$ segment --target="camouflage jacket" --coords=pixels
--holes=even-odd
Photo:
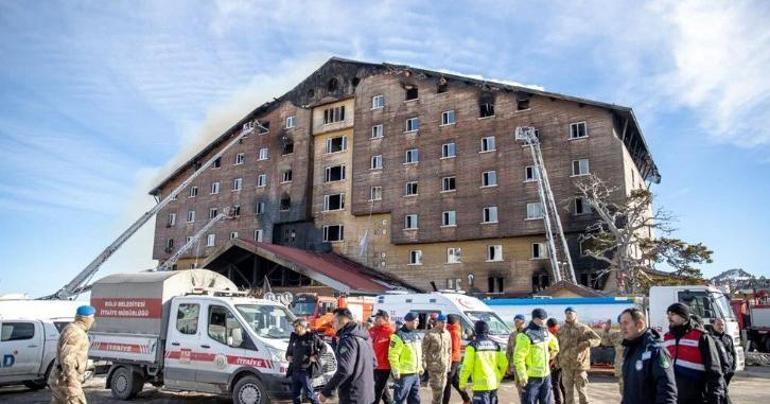
[[[618,331],[611,331],[603,330],[601,334],[601,345],[610,347],[614,347],[615,352],[614,363],[614,373],[616,377],[622,377],[623,373],[622,374],[623,361],[624,347],[622,344],[624,338],[622,332]]]
[[[565,321],[557,334],[560,350],[558,357],[558,364],[560,368],[571,370],[588,370],[590,367],[590,348],[598,346],[601,341],[600,336],[592,329],[588,326],[578,322],[570,323]]]
[[[452,346],[451,337],[448,331],[444,330],[439,330],[434,328],[428,331],[425,335],[422,342],[422,346],[423,362],[426,369],[430,372],[434,372],[447,373],[451,364],[451,358]]]
[[[89,340],[86,331],[86,327],[84,322],[76,320],[65,327],[62,331],[57,344],[57,351],[54,365],[49,380],[59,385],[79,386],[83,381],[87,367],[89,345]]]
[[[507,342],[506,351],[506,357],[508,360],[508,373],[514,373],[514,367],[513,356],[515,348],[516,340],[517,336],[521,331],[514,329],[514,331],[510,334]]]

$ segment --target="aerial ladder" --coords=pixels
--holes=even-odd
[[[195,234],[175,253],[153,271],[166,271],[171,270],[180,257],[197,244],[201,237],[205,234],[217,223],[225,219],[231,219],[234,217],[230,215],[229,208],[226,208],[225,211],[218,214],[205,225]]]
[[[537,133],[535,127],[515,127],[515,139],[523,141],[530,151],[533,161],[539,196],[542,205],[545,230],[548,244],[548,250],[551,267],[555,282],[566,280],[577,285],[575,273],[566,238],[564,234],[557,206],[552,192],[543,158]],[[557,245],[563,254],[566,268],[561,268]]]
[[[244,124],[241,131],[228,143],[203,164],[192,174],[152,208],[146,212],[134,222],[68,283],[52,295],[41,298],[46,300],[57,299],[70,299],[75,297],[85,289],[87,284],[105,262],[148,221],[173,200],[180,192],[186,188],[203,172],[233,146],[239,143],[250,134],[256,130],[262,133],[269,132],[267,128],[261,125],[258,121],[254,120]]]

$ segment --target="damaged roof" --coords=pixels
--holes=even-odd
[[[323,88],[329,78],[339,76],[340,70],[353,78],[361,79],[375,74],[409,72],[429,78],[444,79],[451,82],[473,85],[487,89],[496,89],[525,94],[535,95],[599,107],[611,111],[623,127],[622,133],[618,134],[634,160],[644,179],[656,183],[660,182],[661,177],[632,108],[538,89],[522,85],[518,85],[453,73],[430,70],[401,64],[364,62],[337,57],[332,57],[314,72],[291,90],[281,96],[263,104],[253,110],[202,149],[186,162],[178,167],[150,191],[150,195],[156,195],[165,184],[177,176],[186,168],[195,165],[212,150],[242,129],[243,125],[267,113],[285,101],[289,101],[298,106],[307,108],[317,103],[318,97],[308,94],[307,90],[315,88]],[[352,95],[339,92],[345,90],[345,86],[340,86],[340,90],[334,94],[339,98]]]

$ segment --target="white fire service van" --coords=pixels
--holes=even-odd
[[[285,352],[295,316],[284,306],[268,300],[245,297],[229,279],[212,271],[197,269],[191,270],[110,275],[94,283],[90,302],[96,309],[96,325],[90,333],[91,339],[90,357],[113,362],[105,382],[115,398],[130,399],[140,391],[145,382],[171,390],[197,391],[231,396],[234,403],[268,403],[272,400],[291,397],[291,385],[285,374],[288,364],[285,359]],[[319,389],[336,371],[336,362],[329,346],[321,359],[322,375],[312,382]]]
[[[477,298],[453,291],[443,291],[428,293],[410,293],[398,291],[394,291],[378,296],[373,311],[383,310],[389,313],[391,321],[402,321],[404,316],[411,311],[419,316],[419,329],[426,329],[431,314],[438,313],[446,315],[453,314],[458,316],[461,322],[465,340],[472,336],[473,324],[480,319],[486,321],[490,327],[490,338],[505,346],[511,330],[492,309]]]

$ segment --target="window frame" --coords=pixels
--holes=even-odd
[[[384,137],[384,123],[383,125],[382,123],[371,126],[370,140],[381,139],[385,138]],[[374,135],[377,134],[377,136]]]
[[[412,213],[414,214],[406,214],[404,218],[404,226],[403,230],[418,230],[419,228],[419,216],[420,215]]]
[[[530,260],[537,260],[548,259],[548,247],[547,243],[543,242],[535,242],[531,243],[530,250]],[[539,247],[538,248],[538,255],[535,254],[535,246]]]
[[[258,153],[258,161],[264,161],[269,159],[269,148],[265,147],[261,148],[260,148]],[[264,157],[263,155],[264,153]]]
[[[487,136],[482,138],[481,137],[480,146],[480,152],[478,153],[488,153],[497,151],[496,146],[496,141],[495,136]],[[490,138],[491,140],[491,149],[489,146],[490,142]]]
[[[456,158],[457,154],[456,153],[457,151],[456,142],[450,142],[442,144],[441,158],[439,159],[447,159]],[[452,154],[448,154],[449,149],[451,144],[451,148]],[[446,151],[447,153],[444,152]]]
[[[380,155],[373,155],[370,159],[370,170],[382,170],[384,166],[384,159],[382,154],[378,154]],[[375,161],[377,161],[380,163],[377,165],[375,165]]]
[[[345,209],[345,193],[336,193],[332,194],[327,194],[323,195],[323,212],[328,212],[341,211]],[[338,208],[334,209],[330,209],[330,202],[333,197],[339,197]]]
[[[586,176],[591,174],[590,169],[590,159],[586,158],[580,159],[572,160],[572,177]],[[582,168],[585,168],[585,172],[583,172]]]
[[[589,137],[588,129],[586,121],[581,121],[577,122],[569,123],[569,139],[571,140],[580,139],[584,139]],[[577,133],[579,135],[580,132],[579,129],[573,130],[573,128],[578,128],[582,125],[583,127],[583,136],[573,136],[573,133]]]
[[[194,223],[196,218],[196,213],[195,209],[188,209],[187,216],[187,223]]]
[[[324,172],[324,183],[337,182],[346,180],[346,164],[338,164],[331,166],[325,167]],[[332,179],[332,170],[339,167],[339,179]]]
[[[242,189],[243,179],[242,177],[238,177],[238,178],[233,179],[232,187],[232,191],[235,192],[240,192]]]
[[[215,181],[211,183],[210,190],[210,195],[215,195],[220,193],[221,191],[221,185],[220,181]]]
[[[343,242],[345,241],[344,236],[344,225],[340,224],[333,225],[323,225],[322,232],[323,242],[334,243]],[[329,236],[329,229],[334,227],[338,228],[338,239],[331,240]]]
[[[503,246],[499,244],[494,245],[487,245],[487,253],[486,262],[500,262],[504,261],[503,254]],[[495,251],[494,255],[497,257],[493,259],[491,252]]]
[[[416,133],[419,131],[420,125],[420,121],[419,116],[416,116],[408,118],[405,121],[404,133],[407,134]]]
[[[486,171],[482,172],[482,181],[481,188],[493,188],[498,186],[497,176],[496,174],[496,170],[488,170],[490,171]],[[492,178],[494,179],[494,183],[487,183],[491,177]]]
[[[499,219],[497,207],[496,205],[492,206],[488,206],[482,208],[482,220],[481,224],[495,224],[499,223]],[[490,220],[487,220],[487,216],[489,216]],[[493,215],[495,220],[491,220]],[[494,215],[491,213],[494,212]]]
[[[263,188],[267,187],[267,175],[265,174],[259,174],[257,178],[257,182],[256,187],[259,188]]]
[[[525,220],[543,220],[545,215],[545,209],[542,203],[543,202],[537,201],[539,202],[527,202],[526,205],[526,211]],[[541,216],[536,217],[530,216],[530,206],[532,206],[533,205],[539,205],[540,207],[539,212],[540,210]]]
[[[347,136],[339,136],[331,137],[326,139],[326,155],[333,154],[342,153],[347,151]],[[340,139],[340,150],[333,150],[333,145],[335,139]]]
[[[414,164],[418,164],[420,161],[419,153],[419,149],[417,148],[413,148],[405,150],[404,159],[404,164],[407,165]]]
[[[282,175],[281,183],[291,183],[293,180],[293,171],[290,167],[289,169],[283,170],[281,175]]]
[[[369,201],[378,201],[383,199],[383,187],[381,186],[370,186],[370,197]],[[376,197],[376,193],[375,190],[379,190],[379,198],[374,198],[375,195]]]
[[[208,235],[207,233],[206,243],[206,247],[214,247],[216,244],[216,234],[214,233],[209,233]]]
[[[295,127],[296,125],[296,116],[294,115],[290,115],[289,117],[288,115],[285,121],[285,128],[287,129],[291,129]]]
[[[414,266],[418,266],[423,265],[423,260],[422,262],[423,254],[422,250],[416,249],[418,250],[410,250],[409,255],[409,261],[408,265]]]
[[[446,250],[446,257],[447,259],[446,264],[462,264],[462,249],[458,247],[448,247]]]
[[[440,126],[448,126],[455,125],[456,123],[456,114],[454,109],[450,110],[442,111],[441,116],[441,122]],[[451,120],[450,122],[450,118],[451,116]]]
[[[239,153],[235,155],[234,165],[241,165],[245,163],[245,154],[243,153]]]
[[[200,323],[200,311],[201,307],[200,303],[194,303],[188,302],[186,303],[180,303],[177,307],[177,313],[176,317],[175,328],[177,332],[183,335],[197,335]],[[196,311],[195,326],[193,332],[187,332],[181,329],[180,330],[180,325],[179,321],[180,319],[179,315],[182,308],[182,306],[196,306]]]
[[[371,110],[381,109],[385,107],[385,99],[384,94],[379,94],[372,96],[371,103]],[[381,100],[381,102],[379,103],[375,101],[377,100]]]
[[[455,192],[457,191],[456,180],[456,176],[448,176],[446,177],[442,177],[441,191],[440,192],[442,193]],[[452,187],[447,189],[446,185],[450,184],[451,182]]]
[[[419,188],[418,181],[407,181],[405,184],[405,190],[404,197],[411,197],[418,196],[419,194]],[[412,187],[414,192],[409,192],[413,190],[412,189]]]
[[[457,227],[456,216],[456,210],[450,210],[446,211],[442,211],[442,223],[441,227]]]

